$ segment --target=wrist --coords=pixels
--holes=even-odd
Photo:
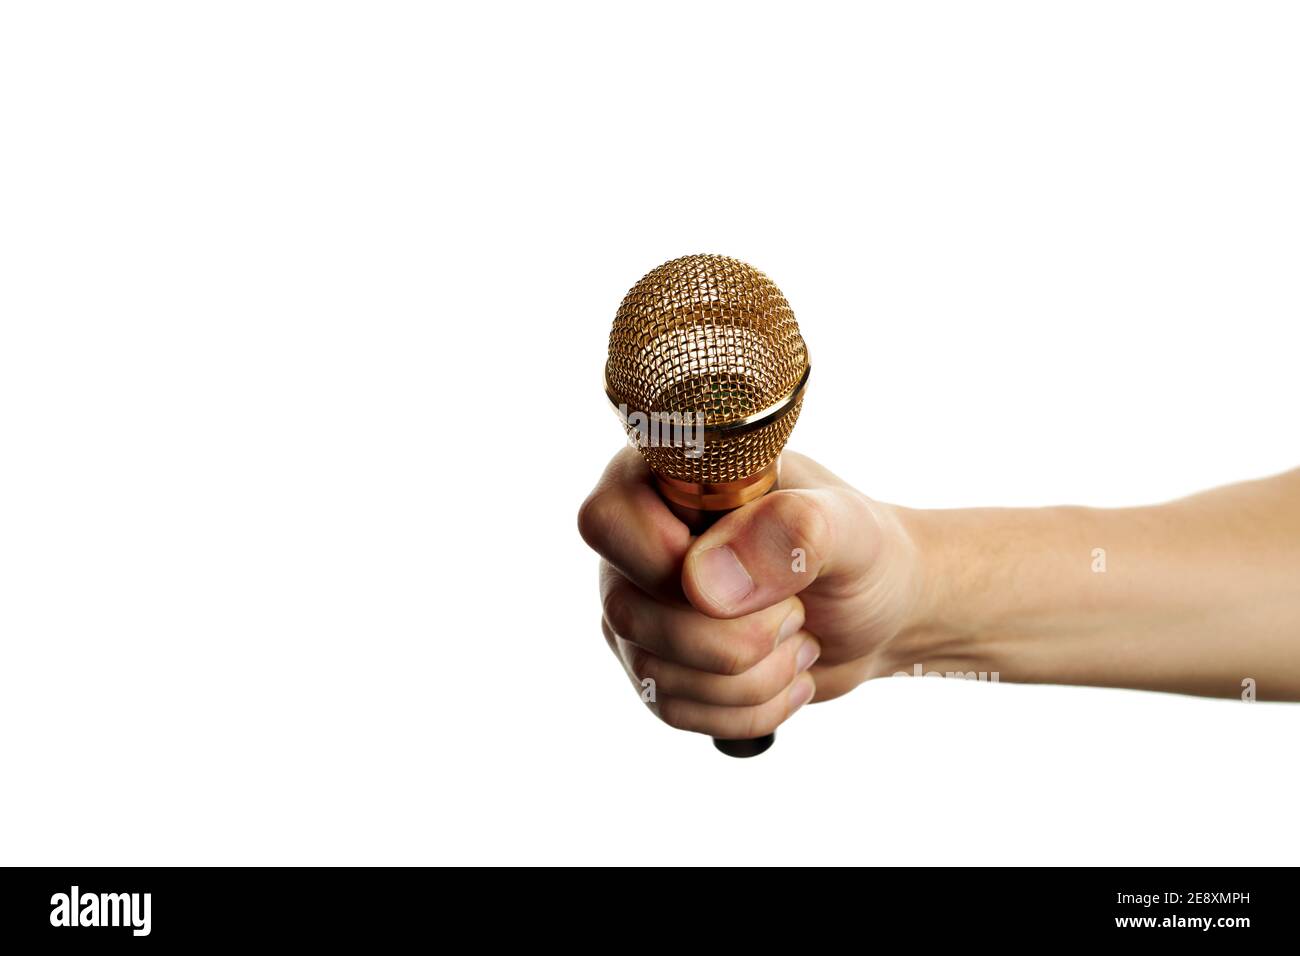
[[[1008,559],[1005,528],[1000,528],[998,518],[1009,513],[989,509],[967,510],[924,510],[893,508],[898,522],[911,542],[915,556],[916,596],[912,609],[890,648],[888,673],[924,671],[1000,674],[1015,670],[1015,647],[1024,641],[1008,641],[1006,629],[998,622],[999,589],[1008,583],[999,581]]]

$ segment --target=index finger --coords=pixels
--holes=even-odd
[[[682,562],[691,542],[691,534],[686,525],[673,514],[654,487],[652,474],[637,451],[629,446],[614,456],[593,490],[578,510],[579,531],[587,544],[642,590],[665,599],[682,600],[680,573]]]

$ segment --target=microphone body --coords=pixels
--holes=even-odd
[[[764,495],[778,484],[779,456],[799,414],[810,371],[808,352],[786,298],[767,276],[743,262],[714,254],[673,259],[647,274],[626,294],[611,331],[604,387],[628,434],[653,472],[660,494],[694,534],[700,534],[724,515]],[[717,749],[731,757],[751,757],[766,751],[774,743],[775,733],[750,740],[713,740]]]

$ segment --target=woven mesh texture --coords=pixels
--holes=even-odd
[[[789,304],[777,286],[765,274],[738,260],[716,255],[695,255],[668,261],[642,278],[628,293],[620,306],[610,336],[605,380],[630,411],[695,413],[709,425],[724,425],[744,419],[781,401],[796,388],[808,364],[808,353]],[[785,415],[761,429],[708,443],[701,457],[691,457],[688,446],[641,446],[641,453],[655,473],[685,481],[718,482],[738,480],[759,472],[779,456],[801,410],[801,400]]]

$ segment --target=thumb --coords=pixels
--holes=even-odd
[[[832,584],[841,582],[848,586],[860,584],[880,549],[882,530],[867,500],[847,488],[778,490],[724,517],[695,541],[685,557],[682,577],[685,594],[696,609],[715,618],[739,617],[770,606],[798,593],[817,580]]]

